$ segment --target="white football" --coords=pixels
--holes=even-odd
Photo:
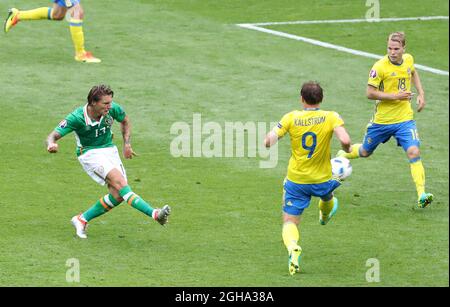
[[[343,180],[350,176],[352,172],[352,166],[350,162],[347,158],[341,157],[338,157],[331,159],[332,169],[332,173],[333,177],[337,177],[341,180]]]

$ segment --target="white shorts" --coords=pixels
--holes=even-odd
[[[119,155],[118,150],[116,146],[106,148],[92,149],[81,155],[77,158],[86,172],[93,180],[102,185],[106,185],[106,178],[109,172],[114,168],[120,171],[127,181],[126,173]]]

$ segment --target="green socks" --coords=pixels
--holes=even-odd
[[[120,204],[111,194],[108,194],[98,200],[94,205],[82,214],[82,218],[88,222],[94,218],[95,218],[107,212]]]
[[[126,186],[120,190],[119,193],[122,198],[131,206],[136,209],[153,218],[153,215],[154,209],[146,202],[139,196],[133,192],[129,186]]]

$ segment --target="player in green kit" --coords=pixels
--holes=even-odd
[[[309,206],[312,196],[319,197],[319,224],[326,225],[338,209],[338,200],[332,193],[340,185],[340,181],[332,178],[331,155],[331,141],[333,134],[338,138],[345,152],[351,152],[351,140],[344,126],[344,122],[337,112],[325,111],[319,108],[323,98],[323,90],[317,82],[308,82],[302,85],[301,94],[302,110],[296,110],[286,114],[272,131],[268,133],[264,141],[266,147],[274,146],[281,137],[288,133],[290,137],[292,154],[290,159],[286,178],[283,185],[284,190],[283,197],[283,218],[282,237],[289,254],[289,273],[293,275],[300,270],[299,266],[302,250],[298,243],[300,238],[299,227],[301,213]]]
[[[46,142],[48,152],[55,154],[58,150],[57,140],[74,131],[77,144],[76,152],[79,161],[86,172],[93,180],[102,185],[107,185],[109,193],[102,197],[85,212],[73,217],[71,221],[76,230],[76,234],[81,238],[87,238],[86,232],[87,222],[107,212],[116,207],[124,200],[131,206],[152,218],[162,225],[167,223],[170,212],[170,207],[166,205],[160,209],[155,209],[131,190],[127,182],[126,173],[120,158],[117,147],[113,144],[111,128],[115,119],[120,123],[124,143],[123,154],[126,159],[131,159],[135,154],[131,146],[131,125],[128,117],[121,106],[113,101],[113,91],[106,85],[93,86],[87,97],[87,104],[78,108],[67,116],[49,135]]]
[[[362,144],[354,144],[352,153],[338,152],[337,155],[351,159],[369,157],[381,143],[386,143],[392,136],[396,139],[398,145],[405,151],[410,164],[411,175],[415,184],[418,197],[416,205],[420,208],[424,208],[430,205],[434,198],[433,194],[425,192],[425,173],[420,154],[420,142],[416,122],[413,118],[414,114],[411,104],[412,95],[411,88],[412,82],[418,91],[417,102],[417,111],[421,112],[425,106],[425,98],[419,75],[414,66],[414,60],[411,54],[405,53],[406,40],[403,32],[394,32],[388,36],[387,48],[388,54],[374,64],[369,74],[367,90],[367,98],[376,100],[375,115],[367,127],[367,131]]]

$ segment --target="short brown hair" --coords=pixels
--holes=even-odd
[[[96,102],[100,101],[101,97],[106,96],[114,96],[114,93],[109,86],[104,84],[100,84],[92,87],[87,97],[88,104],[92,104]]]
[[[302,86],[300,93],[301,96],[307,104],[314,104],[321,103],[323,99],[323,90],[318,82],[313,81],[309,81],[305,83]]]
[[[388,38],[388,42],[391,41],[395,41],[401,43],[402,46],[404,47],[406,43],[406,39],[405,34],[404,32],[394,32],[390,34]]]

